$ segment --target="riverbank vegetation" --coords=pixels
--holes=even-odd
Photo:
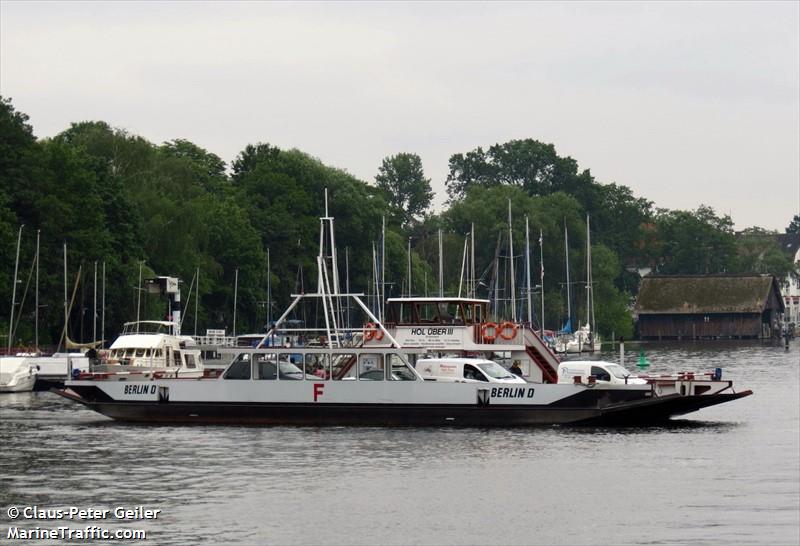
[[[518,300],[524,299],[526,216],[530,227],[532,276],[537,287],[544,269],[545,328],[560,329],[567,315],[564,228],[568,230],[574,318],[585,316],[586,218],[590,218],[595,306],[599,333],[632,336],[633,325],[629,309],[643,268],[666,273],[765,272],[785,277],[795,266],[759,227],[736,236],[731,218],[703,205],[692,211],[663,210],[625,186],[597,181],[572,158],[559,156],[554,146],[533,139],[517,140],[452,155],[446,184],[449,199],[444,211],[431,211],[433,192],[418,155],[404,150],[381,161],[374,181],[360,180],[343,170],[326,165],[300,150],[284,150],[263,142],[248,145],[229,165],[213,153],[183,139],[156,144],[99,121],[74,123],[53,138],[37,139],[26,115],[16,110],[9,99],[0,99],[0,264],[0,330],[7,333],[18,230],[22,228],[14,345],[33,343],[35,248],[39,233],[39,345],[57,344],[64,325],[63,247],[67,246],[70,293],[81,270],[70,318],[70,337],[84,341],[95,337],[94,294],[102,289],[100,272],[95,286],[95,268],[105,267],[105,337],[113,340],[123,323],[137,317],[163,319],[167,310],[154,296],[139,298],[139,273],[180,277],[186,303],[190,281],[199,270],[199,305],[186,305],[184,329],[233,328],[234,282],[237,277],[237,332],[262,331],[268,319],[284,308],[293,292],[316,290],[315,265],[319,219],[324,211],[324,188],[328,188],[330,213],[335,219],[341,277],[356,292],[374,292],[373,259],[385,218],[386,296],[438,294],[439,229],[444,250],[443,292],[457,294],[465,238],[474,224],[478,297],[511,299],[507,288],[492,280],[494,264],[508,259],[508,212],[510,200]],[[409,241],[412,267],[409,291],[407,265]],[[538,323],[540,294],[533,295]],[[796,216],[788,229],[799,229]],[[272,277],[267,279],[267,254]]]

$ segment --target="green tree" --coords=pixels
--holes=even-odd
[[[777,232],[771,232],[758,227],[744,229],[737,237],[737,259],[735,265],[735,272],[769,274],[773,275],[782,282],[789,276],[797,273],[796,266],[793,262],[793,257],[784,253],[779,244]]]
[[[420,157],[416,154],[406,153],[401,153],[394,156],[384,158],[375,179],[378,187],[384,191],[387,201],[395,214],[400,220],[401,226],[408,226],[429,208],[433,195],[429,179],[425,177]]]
[[[800,214],[796,214],[790,223],[785,230],[786,233],[800,234]]]
[[[531,139],[523,139],[494,145],[485,150],[479,147],[465,154],[454,154],[449,161],[449,172],[446,182],[448,194],[453,199],[462,198],[471,186],[493,187],[499,185],[518,186],[531,195],[545,195],[558,191],[576,194],[580,192],[594,181],[588,171],[579,174],[577,161],[569,157],[559,157],[553,144],[547,144]]]
[[[694,211],[681,211],[659,210],[656,219],[659,236],[658,251],[660,258],[658,272],[668,274],[708,274],[730,272],[734,270],[736,265],[736,245],[732,220],[728,215],[718,216],[713,208],[702,205]]]

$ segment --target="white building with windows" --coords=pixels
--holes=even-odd
[[[788,255],[792,256],[795,264],[797,275],[789,276],[781,282],[781,290],[785,306],[784,320],[789,323],[793,323],[796,332],[800,331],[800,234],[793,234],[781,234],[777,236],[778,242],[782,250]]]

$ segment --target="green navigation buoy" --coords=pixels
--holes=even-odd
[[[640,368],[647,368],[650,364],[645,355],[644,349],[640,349],[639,357],[637,365]]]

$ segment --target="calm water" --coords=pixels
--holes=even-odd
[[[790,349],[759,344],[647,346],[652,371],[705,370],[720,366],[739,389],[753,388],[755,396],[698,412],[668,428],[627,430],[550,428],[522,430],[333,428],[153,427],[118,424],[49,393],[0,395],[0,523],[1,543],[7,543],[7,506],[148,507],[163,510],[158,522],[122,524],[119,528],[143,528],[149,532],[147,544],[460,544],[800,544],[800,342]],[[39,522],[30,525],[55,528],[60,522]]]

